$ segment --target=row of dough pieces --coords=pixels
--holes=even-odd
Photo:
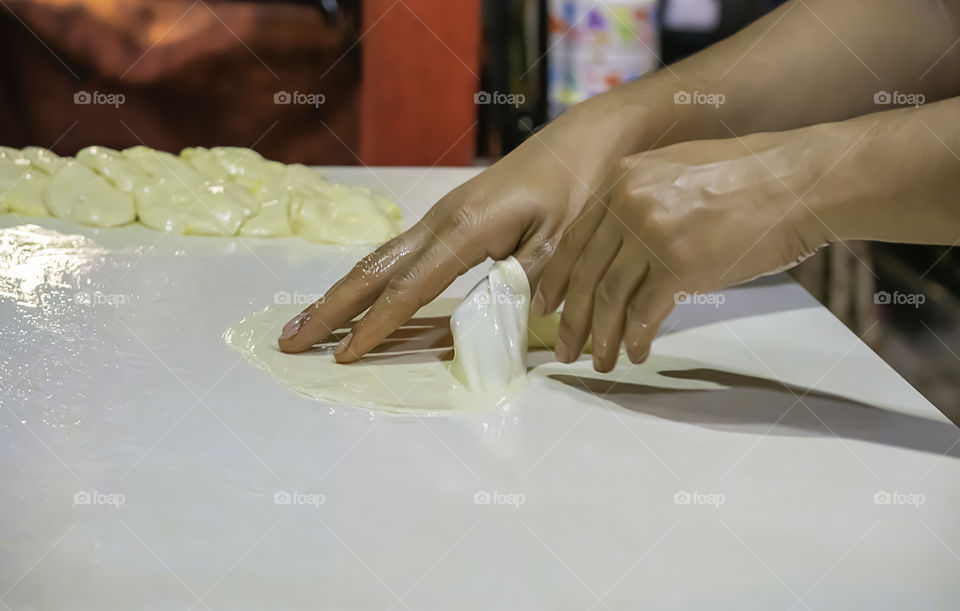
[[[118,151],[96,145],[79,150],[75,158],[61,157],[42,147],[28,147],[21,150],[0,146],[0,214],[8,212],[25,216],[53,216],[86,225],[105,227],[121,226],[136,221],[155,229],[195,235],[298,236],[315,242],[341,244],[381,243],[401,232],[401,213],[394,203],[363,187],[332,184],[318,170],[299,164],[288,165],[265,159],[251,149],[228,147],[184,149],[179,156],[141,146]]]

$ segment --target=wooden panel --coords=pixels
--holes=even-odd
[[[361,156],[364,163],[370,165],[469,165],[474,159],[477,111],[473,99],[479,85],[479,61],[481,30],[481,0],[366,0],[364,4],[362,49]]]

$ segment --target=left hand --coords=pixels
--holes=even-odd
[[[803,200],[818,182],[820,161],[803,142],[786,134],[759,134],[740,139],[686,142],[621,159],[608,201],[586,207],[565,234],[541,277],[533,302],[534,313],[543,314],[554,310],[565,300],[555,355],[561,362],[575,361],[592,333],[595,370],[605,372],[614,368],[623,342],[632,363],[645,361],[659,327],[675,305],[678,294],[711,291],[793,266],[825,243],[826,232]]]

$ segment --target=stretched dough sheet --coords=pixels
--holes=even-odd
[[[559,316],[531,317],[528,331],[527,376],[517,379],[504,394],[481,394],[466,389],[452,373],[453,346],[449,317],[460,303],[459,299],[441,298],[429,304],[370,353],[353,364],[337,364],[332,350],[348,329],[339,330],[329,341],[301,354],[285,354],[277,346],[277,339],[285,323],[300,311],[299,305],[273,307],[246,317],[224,333],[225,342],[252,363],[267,372],[282,384],[308,397],[338,404],[394,413],[424,416],[454,415],[506,406],[518,398],[530,384],[544,384],[577,392],[590,390],[572,387],[556,380],[570,378],[596,379],[600,384],[619,382],[636,383],[654,387],[703,390],[719,388],[716,384],[694,380],[674,379],[659,375],[658,370],[688,367],[688,361],[652,356],[645,366],[632,365],[622,357],[616,369],[608,374],[598,374],[592,370],[592,359],[587,353],[573,364],[556,363],[551,352],[556,338]]]
[[[453,352],[448,318],[460,301],[453,299],[438,299],[425,307],[373,351],[354,364],[339,364],[334,361],[333,348],[346,331],[336,334],[334,340],[301,354],[285,354],[278,349],[276,341],[284,324],[300,310],[297,306],[276,307],[247,317],[224,334],[226,342],[255,364],[295,391],[313,398],[389,412],[422,415],[437,415],[487,408],[506,403],[525,383],[525,377],[513,385],[505,396],[489,396],[466,390],[449,370]]]

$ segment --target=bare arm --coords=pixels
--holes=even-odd
[[[925,106],[895,110],[781,132],[763,132],[742,137],[680,143],[622,160],[616,186],[608,204],[585,210],[564,238],[543,274],[533,308],[545,313],[565,301],[556,352],[559,360],[574,360],[591,334],[596,369],[604,372],[614,367],[623,341],[632,361],[644,360],[660,325],[682,296],[710,291],[793,266],[827,242],[847,239],[956,244],[960,237],[960,97]]]
[[[347,363],[361,357],[469,268],[488,257],[503,258],[513,253],[523,265],[534,286],[565,231],[590,204],[605,204],[612,189],[611,170],[623,156],[677,142],[791,128],[847,118],[875,110],[874,95],[879,91],[921,93],[930,101],[957,94],[960,69],[960,46],[955,46],[960,0],[802,0],[794,0],[725,41],[674,66],[576,106],[490,168],[443,198],[411,229],[365,258],[320,300],[286,326],[278,345],[286,352],[302,352],[370,307],[337,349],[337,359]],[[724,103],[717,106],[673,103],[676,92],[723,94]]]

